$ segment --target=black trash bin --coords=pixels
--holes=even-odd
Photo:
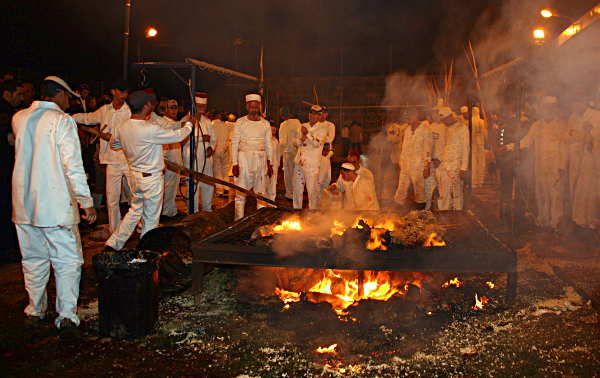
[[[150,333],[158,319],[159,277],[159,265],[161,254],[153,252],[137,252],[132,250],[119,252],[110,260],[105,253],[93,256],[92,261],[96,271],[98,282],[99,330],[100,334],[114,338],[127,339],[140,337]],[[130,261],[139,255],[140,253],[147,262],[130,264],[122,261]]]

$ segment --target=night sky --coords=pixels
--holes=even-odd
[[[131,0],[129,62],[137,61],[138,46],[141,40],[141,60],[146,61],[182,61],[186,56],[235,69],[235,51],[233,42],[239,38],[245,41],[238,49],[238,71],[259,76],[260,48],[264,45],[265,77],[307,76],[366,76],[389,75],[391,71],[404,70],[411,74],[419,72],[442,74],[444,65],[455,59],[458,73],[468,67],[462,49],[470,38],[481,60],[481,72],[517,57],[532,42],[531,33],[536,26],[542,26],[554,34],[563,29],[571,22],[563,18],[542,19],[538,13],[548,5],[576,18],[596,4],[598,0],[555,1],[527,0],[523,1],[465,0],[412,0],[402,1],[380,0],[337,0],[191,1]],[[1,65],[5,67],[21,67],[49,73],[58,73],[108,82],[122,75],[125,0],[83,1],[79,0],[45,1],[22,0],[2,3],[0,7],[3,39],[0,49]],[[144,34],[149,27],[155,27],[160,33],[155,39],[145,39]],[[496,37],[504,40],[494,52]],[[136,77],[132,70],[129,77]]]

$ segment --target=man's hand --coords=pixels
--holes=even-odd
[[[268,168],[267,173],[269,178],[271,178],[274,172],[272,164],[268,163]]]
[[[303,135],[307,135],[308,133],[308,129],[304,126],[302,126],[301,129],[301,131]]]
[[[232,168],[232,172],[233,174],[236,178],[239,177],[239,165],[234,165]]]
[[[211,138],[210,139],[210,135],[203,135],[203,140],[205,143],[209,143]]]
[[[85,220],[90,224],[94,223],[95,222],[97,218],[97,214],[96,209],[92,206],[93,207],[85,208],[84,207],[85,214],[81,216],[84,220]]]
[[[507,151],[507,147],[506,146],[502,146],[497,149],[496,149],[495,153],[498,155],[502,155]]]
[[[429,167],[425,167],[425,169],[423,171],[423,176],[424,178],[428,178],[430,175],[430,169]]]
[[[212,147],[208,147],[206,150],[206,158],[210,158],[214,153],[214,151]]]
[[[337,185],[336,184],[332,184],[329,186],[329,190],[333,193],[332,194],[336,195],[340,195],[340,193],[337,189]]]
[[[459,175],[459,179],[463,180],[466,176],[467,175],[467,171],[465,170],[460,170]]]
[[[590,122],[586,120],[583,125],[583,129],[585,133],[590,133],[593,127],[591,123]]]
[[[307,139],[306,135],[304,134],[303,134],[300,139],[302,142],[306,141]]]
[[[112,136],[112,134],[110,133],[102,133],[98,136],[102,139],[106,141],[110,141],[110,140]]]
[[[434,168],[438,168],[441,163],[441,162],[437,157],[433,162]]]

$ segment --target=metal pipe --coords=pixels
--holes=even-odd
[[[123,77],[126,81],[127,79],[127,72],[128,66],[127,68],[128,60],[128,46],[129,30],[130,12],[131,4],[130,0],[126,0],[126,12],[125,21],[124,42],[124,46],[123,69]]]
[[[191,73],[190,86],[191,103],[190,107],[190,111],[193,116],[196,112],[195,101],[194,95],[195,96],[196,65],[192,65]],[[188,215],[193,214],[194,210],[194,196],[195,192],[194,187],[194,180],[190,174],[188,182]],[[192,131],[190,134],[190,163],[189,167],[194,168],[195,142],[195,125],[193,125]]]

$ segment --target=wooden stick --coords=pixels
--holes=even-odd
[[[319,105],[319,102],[316,90],[316,86],[313,85],[313,89],[316,102],[317,105]]]
[[[195,177],[205,182],[218,184],[226,186],[236,190],[237,191],[256,198],[260,200],[286,210],[294,210],[290,208],[267,198],[228,182],[228,181],[221,180],[184,167],[165,159],[165,164],[170,167]],[[275,172],[272,174],[276,174]]]
[[[463,47],[463,51],[464,51],[470,66],[473,73],[475,76],[475,71],[472,64],[468,54],[464,46]]]
[[[473,63],[475,76],[476,78],[478,77],[478,73],[476,63],[475,57],[471,43],[470,39],[469,42],[469,44],[471,52],[473,59]]]

